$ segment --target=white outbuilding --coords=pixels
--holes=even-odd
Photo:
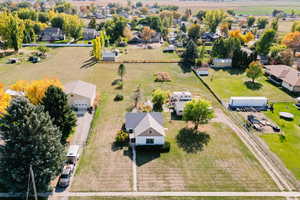
[[[70,82],[66,84],[65,83],[64,89],[65,87],[65,92],[68,96],[68,101],[70,106],[71,106],[79,111],[86,111],[88,108],[93,107],[96,96],[96,86],[93,84],[78,80],[76,81]]]
[[[226,59],[220,58],[214,58],[213,60],[213,64],[210,66],[213,68],[228,68],[232,67],[232,59],[230,58],[224,58]]]

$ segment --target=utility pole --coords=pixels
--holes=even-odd
[[[38,200],[36,188],[34,175],[32,167],[32,165],[30,165],[30,173],[33,187],[35,200]]]

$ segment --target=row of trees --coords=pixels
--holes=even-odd
[[[48,25],[50,23],[52,27],[56,27],[62,29],[67,36],[72,37],[76,39],[81,38],[82,34],[83,23],[78,16],[61,13],[56,13],[50,10],[49,13],[37,13],[33,10],[25,8],[17,11],[13,13],[9,12],[4,12],[0,13],[0,35],[2,39],[5,43],[5,48],[12,48],[16,51],[18,51],[23,43],[28,43],[35,42],[38,38],[41,33]]]
[[[102,58],[102,53],[104,48],[108,42],[107,41],[108,39],[104,31],[100,31],[98,36],[93,40],[92,41],[93,47],[92,52],[92,54],[97,62],[98,61]]]

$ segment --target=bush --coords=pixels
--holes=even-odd
[[[123,82],[121,81],[120,80],[117,84],[117,89],[123,89]]]
[[[165,144],[161,147],[161,152],[166,153],[168,153],[170,150],[170,145],[171,147],[170,142],[167,142],[166,140]]]
[[[114,101],[122,101],[124,98],[124,96],[120,94],[117,94],[114,99]]]
[[[159,72],[154,75],[155,77],[155,82],[169,82],[171,81],[171,77],[170,76],[167,72]]]
[[[119,130],[117,133],[117,135],[115,139],[115,143],[118,145],[127,145],[129,141],[129,137],[128,133],[124,132],[123,130]]]

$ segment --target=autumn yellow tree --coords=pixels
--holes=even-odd
[[[146,44],[152,37],[155,33],[156,32],[149,27],[150,26],[144,26],[142,31],[141,36],[143,39]]]
[[[45,94],[46,91],[48,87],[52,85],[57,87],[62,88],[62,83],[57,79],[44,79],[40,80],[34,80],[29,83],[25,90],[25,94],[27,98],[32,102],[30,103],[36,104],[40,103]]]
[[[0,84],[0,115],[1,115],[6,112],[6,108],[7,108],[10,102],[11,98],[11,96],[9,94],[5,93],[5,92],[4,88],[2,84]]]
[[[245,41],[244,39],[244,42],[247,43],[251,41],[254,40],[255,37],[253,33],[251,32],[247,32],[244,37]]]
[[[285,44],[288,47],[294,51],[294,56],[297,49],[300,49],[300,32],[298,31],[295,32],[292,32],[285,35],[282,41],[284,45]]]
[[[20,80],[15,83],[9,86],[11,90],[19,91],[24,92],[26,91],[26,89],[30,83],[29,82],[29,81],[24,80]]]
[[[131,29],[126,26],[123,31],[123,35],[126,39],[128,41],[132,39],[133,37],[132,31],[130,30]]]
[[[246,44],[252,40],[254,39],[254,35],[250,32],[245,33],[247,34],[242,34],[240,30],[233,30],[229,32],[229,36],[231,37],[238,38],[241,42]]]

